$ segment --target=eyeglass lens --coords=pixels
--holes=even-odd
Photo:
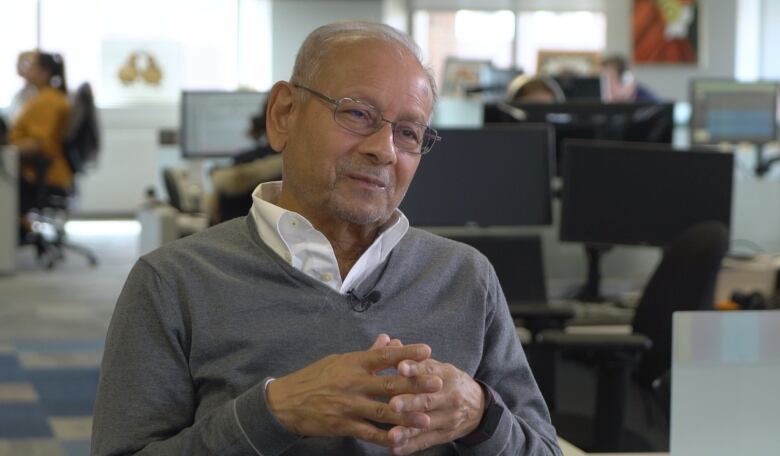
[[[383,120],[380,112],[371,106],[361,102],[349,99],[343,99],[338,101],[334,114],[335,121],[343,127],[355,133],[368,136],[374,133],[378,128]],[[432,145],[432,135],[426,126],[410,121],[399,121],[393,123],[393,143],[400,149],[406,152],[417,153],[426,153]]]

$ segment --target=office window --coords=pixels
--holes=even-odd
[[[499,68],[510,68],[513,64],[513,54],[515,30],[515,14],[509,10],[488,11],[466,10],[449,11],[427,10],[415,10],[412,17],[413,37],[421,47],[426,60],[433,69],[440,87],[447,57],[475,60],[487,60]]]
[[[554,12],[550,11],[516,12],[509,10],[436,10],[418,9],[412,12],[412,36],[421,47],[426,59],[433,69],[441,86],[445,63],[448,57],[488,61],[498,68],[506,69],[520,67],[525,73],[536,74],[538,51],[581,51],[603,53],[606,45],[606,18],[604,13],[587,11]]]
[[[23,85],[23,80],[16,74],[16,65],[17,57],[20,52],[34,48],[36,43],[36,3],[28,0],[0,0],[0,51],[0,109],[8,106],[13,96]]]
[[[589,51],[603,53],[606,45],[606,16],[602,13],[586,11],[566,12],[537,11],[533,12],[520,12],[517,16],[517,41],[516,60],[518,64],[526,73],[535,74],[537,70],[537,59],[539,51]]]
[[[123,0],[0,0],[0,38],[4,44],[0,50],[0,108],[7,106],[13,95],[24,83],[14,72],[16,57],[20,51],[39,47],[43,50],[63,54],[66,64],[66,76],[71,89],[88,80],[93,87],[98,105],[103,106],[120,106],[139,103],[166,103],[177,102],[181,89],[217,89],[232,90],[240,87],[267,90],[271,84],[270,51],[271,47],[270,0],[137,0],[130,2]],[[123,81],[119,76],[122,69],[126,69]],[[134,65],[129,65],[135,55]]]

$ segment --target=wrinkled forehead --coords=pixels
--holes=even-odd
[[[376,59],[381,59],[382,63],[393,71],[399,71],[402,76],[412,75],[422,77],[423,81],[422,85],[429,98],[433,101],[433,88],[428,77],[428,73],[416,55],[404,45],[390,41],[378,39],[374,37],[352,36],[346,36],[333,39],[324,51],[315,79],[321,80],[325,82],[349,76],[349,72],[361,73],[366,77],[375,69]]]

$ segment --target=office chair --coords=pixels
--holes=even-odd
[[[175,221],[175,234],[176,238],[184,237],[203,230],[209,226],[207,215],[203,211],[201,205],[203,190],[198,186],[193,186],[189,181],[189,174],[187,170],[182,168],[163,168],[162,173],[163,181],[168,197],[167,205],[169,209],[173,209]],[[164,239],[165,242],[175,239]]]
[[[35,246],[38,260],[44,263],[47,269],[51,269],[60,261],[64,259],[65,250],[73,251],[85,257],[91,266],[97,266],[98,260],[94,253],[86,247],[73,244],[67,241],[64,227],[68,217],[68,209],[69,201],[77,192],[75,184],[69,190],[48,186],[46,182],[46,175],[52,160],[40,154],[22,154],[20,162],[35,169],[34,196],[35,206],[27,215],[31,223],[31,231],[23,235],[20,240],[23,245],[30,244]],[[99,150],[99,137],[96,111],[90,84],[82,83],[75,92],[63,139],[63,152],[69,167],[75,176],[83,173],[89,164],[95,161]]]
[[[626,406],[630,389],[645,400],[645,408],[648,414],[652,403],[667,412],[669,396],[665,392],[671,365],[672,314],[676,311],[712,309],[718,271],[728,248],[728,230],[721,222],[703,222],[686,229],[666,248],[659,264],[645,287],[634,316],[631,334],[575,334],[551,330],[541,332],[537,338],[538,344],[545,349],[550,359],[560,359],[561,354],[575,354],[578,362],[584,361],[596,370],[596,389],[595,412],[592,420],[583,419],[559,411],[556,394],[560,371],[557,367],[541,372],[540,386],[545,396],[559,434],[579,447],[598,452],[621,451],[646,451],[653,446],[647,439],[625,430]],[[668,421],[661,426],[668,443]],[[583,436],[583,429],[591,429],[592,433]]]
[[[252,198],[252,192],[261,183],[282,179],[282,157],[268,147],[265,155],[252,160],[234,164],[228,167],[213,169],[210,174],[213,190],[213,194],[209,196],[208,206],[211,223],[216,224],[238,217],[247,215],[253,203]]]

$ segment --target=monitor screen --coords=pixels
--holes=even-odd
[[[725,142],[729,143],[748,142],[760,144],[776,140],[778,136],[777,122],[778,84],[774,82],[740,82],[732,80],[714,80],[700,79],[691,81],[690,100],[692,111],[690,124],[691,144],[711,144]]]
[[[465,232],[459,235],[448,235],[447,237],[472,246],[485,255],[493,266],[504,294],[509,303],[546,303],[547,299],[546,282],[541,239],[540,235],[507,235],[469,234]]]
[[[612,142],[606,141],[571,141],[564,144],[563,193],[560,232],[560,240],[597,244],[613,244],[665,246],[688,226],[704,221],[720,221],[730,227],[732,199],[733,155],[729,152],[718,152],[702,147],[676,151],[669,145]]]
[[[674,103],[606,103],[587,101],[576,101],[556,104],[525,104],[510,106],[505,104],[485,105],[483,118],[485,123],[547,122],[555,127],[556,167],[559,173],[563,168],[562,155],[562,143],[568,139],[592,139],[660,143],[671,144],[674,125]]]
[[[181,98],[180,141],[183,156],[187,158],[233,156],[253,147],[254,142],[248,135],[252,116],[259,114],[264,105],[267,94],[262,92],[242,91],[184,91]]]
[[[400,207],[414,226],[505,226],[546,225],[551,223],[551,207],[550,194],[552,131],[547,125],[529,124],[529,125],[495,126],[482,129],[464,129],[438,130],[442,140],[431,153],[422,157],[419,168]]]
[[[590,77],[572,76],[557,76],[553,78],[560,86],[564,94],[566,100],[582,100],[601,101],[602,97],[602,93],[601,78],[597,76]]]

